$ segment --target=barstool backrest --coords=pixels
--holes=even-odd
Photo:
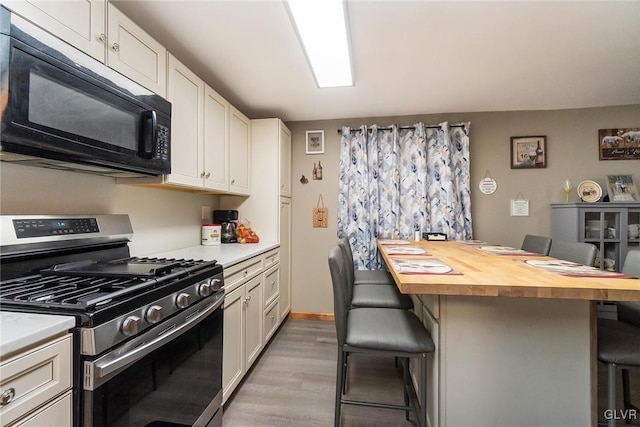
[[[624,302],[618,302],[617,305],[618,319],[621,321],[632,324],[640,328],[640,302],[630,302],[626,301]],[[628,252],[621,272],[628,275],[640,278],[640,250],[635,249]]]
[[[353,260],[353,252],[352,252],[349,240],[345,237],[341,237],[338,242],[338,245],[342,250],[344,257],[345,266],[347,274],[347,280],[349,284],[353,284],[355,281],[355,268]]]
[[[549,253],[549,256],[559,259],[578,263],[584,265],[593,266],[597,252],[597,248],[592,244],[580,242],[572,242],[561,240],[553,240]]]
[[[551,249],[552,239],[545,236],[527,234],[524,238],[521,248],[526,251],[536,253],[543,255],[549,255],[550,247]]]
[[[344,260],[343,250],[338,245],[330,250],[328,260],[332,283],[334,300],[334,314],[338,344],[343,346],[346,336],[346,327],[348,307],[350,300],[348,289],[347,275]]]
[[[628,275],[640,278],[640,249],[636,249],[628,251],[621,272]]]

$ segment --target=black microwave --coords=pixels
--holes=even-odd
[[[0,141],[0,160],[40,166],[120,177],[150,176],[170,173],[171,105],[168,101],[8,10],[0,6],[0,112],[1,116]]]

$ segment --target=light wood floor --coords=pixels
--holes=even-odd
[[[224,408],[223,427],[333,426],[336,360],[337,347],[333,322],[313,320],[287,319]],[[350,371],[354,380],[350,382],[349,398],[373,399],[402,404],[402,383],[399,370],[395,368],[393,359],[351,355],[350,360]],[[411,422],[405,421],[403,412],[398,411],[343,405],[342,425],[346,427],[411,426]],[[599,414],[606,405],[606,373],[602,371],[603,366],[599,366]],[[640,370],[631,371],[632,400],[637,406],[640,401]],[[633,421],[633,425],[640,425],[640,419]],[[618,401],[622,400],[621,392]]]
[[[334,322],[308,320],[288,319],[252,368],[232,397],[226,402],[223,412],[223,426],[228,427],[333,426],[337,348]],[[368,357],[353,354],[349,359],[349,371],[357,381],[349,382],[348,398],[375,400],[399,404],[403,404],[401,371],[394,367],[394,358]],[[372,427],[413,426],[411,422],[404,420],[404,412],[400,411],[343,405],[342,427]]]

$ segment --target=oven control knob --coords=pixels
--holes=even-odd
[[[176,306],[179,308],[184,308],[188,307],[191,301],[191,296],[187,293],[181,293],[177,295],[176,300]]]
[[[202,283],[198,285],[198,292],[201,297],[206,297],[210,295],[211,295],[212,291],[211,285],[208,283]]]
[[[124,319],[121,326],[121,332],[127,336],[131,336],[137,334],[140,328],[141,324],[141,317],[133,315]]]
[[[210,286],[211,290],[216,291],[222,288],[222,281],[219,279],[215,278],[210,281]]]
[[[145,317],[148,322],[153,324],[159,322],[163,317],[163,308],[159,305],[151,305],[147,310],[145,314]]]

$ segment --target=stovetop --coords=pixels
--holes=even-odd
[[[5,281],[0,283],[0,303],[5,307],[24,307],[52,309],[58,312],[81,313],[90,316],[95,313],[122,305],[125,311],[133,306],[142,304],[152,294],[157,295],[174,292],[173,288],[180,288],[181,279],[188,278],[189,282],[197,281],[199,277],[189,278],[189,276],[197,276],[201,273],[211,276],[222,271],[222,267],[213,261],[131,257],[107,262],[97,262],[89,260],[60,264],[40,270],[38,274],[33,274]]]

